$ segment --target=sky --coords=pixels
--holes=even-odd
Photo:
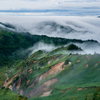
[[[41,15],[46,16],[96,16],[100,15],[100,0],[0,0],[0,14],[6,15],[7,13],[7,15],[24,16],[22,15],[27,16],[43,16]]]

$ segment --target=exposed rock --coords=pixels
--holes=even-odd
[[[32,62],[34,63],[37,62],[33,60]]]
[[[26,83],[26,85],[28,85],[30,81],[29,79]]]
[[[49,87],[59,81],[58,80],[56,77],[55,79],[49,80],[47,81],[35,88],[31,91],[29,92],[31,93],[26,93],[26,95],[29,99],[29,97],[34,97],[32,96],[36,97],[38,94],[43,95],[44,93],[48,94],[51,92],[48,93],[48,91]]]
[[[39,77],[39,82],[40,82],[48,76],[53,74],[57,74],[55,73],[59,72],[63,70],[63,66],[65,62],[65,61],[62,62],[57,64],[53,66],[52,66],[50,70],[43,74]]]
[[[69,62],[69,66],[71,63],[72,62]]]
[[[13,79],[19,75],[21,73],[18,73],[9,79],[7,74],[7,79],[5,81],[3,86],[6,88],[8,88],[8,86],[12,83]]]
[[[6,83],[7,84],[9,78],[7,73],[4,74],[8,77],[7,78],[4,82],[4,86],[3,84],[4,88]]]
[[[45,73],[41,75],[40,77],[38,76],[36,78],[33,83],[27,88],[27,91],[30,88],[34,87],[36,83],[41,82],[42,80],[49,76],[49,75],[55,74],[61,71],[64,69],[63,66],[64,65],[65,61],[62,62],[57,64],[51,67],[51,69]],[[45,84],[47,84],[45,83]],[[49,82],[49,81],[48,81]],[[49,84],[49,83],[48,84]]]
[[[78,88],[77,91],[82,90],[82,88]]]
[[[20,95],[23,95],[23,90],[21,88],[20,93]]]
[[[95,65],[95,68],[98,64],[97,62]]]
[[[52,90],[46,92],[44,92],[43,95],[39,96],[42,97],[51,95]]]
[[[37,83],[39,79],[39,76],[37,76],[33,83],[27,88],[29,88],[34,87],[35,83]]]
[[[29,70],[27,71],[30,73],[32,73],[32,68]]]
[[[52,60],[48,61],[48,65],[52,62],[50,61]]]
[[[64,68],[68,65],[63,65],[63,69]]]
[[[88,64],[84,67],[88,68]]]
[[[76,62],[79,63],[81,61],[79,60]]]
[[[9,88],[12,92],[13,89],[12,84],[11,86],[10,84]]]
[[[72,88],[68,88],[68,89],[61,91],[62,92],[66,92]]]
[[[21,84],[21,79],[19,79],[17,83],[16,90],[18,90],[20,88]]]

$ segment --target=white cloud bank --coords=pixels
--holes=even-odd
[[[16,26],[17,28],[17,30],[23,31],[24,29],[32,34],[42,35],[46,35],[52,37],[58,37],[74,39],[81,39],[83,40],[92,39],[96,40],[100,42],[100,18],[94,17],[78,17],[72,16],[74,17],[70,16],[54,16],[56,17],[50,16],[40,16],[42,17],[38,16],[39,17],[35,16],[34,17],[30,16],[2,16],[4,15],[0,16],[0,22],[2,22],[7,23],[5,22],[11,23],[11,24]],[[62,27],[64,28],[61,28]]]

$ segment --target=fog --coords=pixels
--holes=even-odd
[[[34,53],[39,50],[43,50],[44,52],[46,52],[44,51],[49,52],[57,48],[57,47],[52,44],[49,44],[49,45],[43,42],[39,42],[37,43],[32,47],[28,48],[27,51],[32,51],[30,54],[30,55]]]
[[[86,17],[70,16],[59,16],[61,17],[57,16],[53,17],[54,16],[48,17],[50,16],[42,17],[44,16],[39,17],[38,15],[38,17],[34,16],[35,17],[29,16],[2,16],[4,15],[0,16],[0,21],[6,23],[10,23],[15,26],[17,31],[27,31],[31,33],[32,34],[42,35],[46,35],[52,37],[58,37],[74,39],[81,39],[83,40],[92,39],[96,40],[100,42],[100,18],[94,17]]]
[[[74,51],[70,52],[73,54],[79,53],[77,54],[95,54],[96,53],[100,54],[100,44],[96,43],[93,43],[90,42],[86,43],[73,43],[74,44],[82,49],[84,51]],[[67,44],[70,45],[71,43]]]
[[[15,26],[16,27],[15,31],[22,32],[30,32],[31,34],[42,35],[46,35],[50,37],[58,37],[70,39],[77,39],[86,40],[90,39],[97,40],[99,43],[100,41],[100,18],[98,18],[95,16],[87,16],[83,17],[75,16],[43,16],[40,17],[40,16],[8,16],[1,15],[0,18],[0,22],[7,23],[9,23]],[[93,53],[95,52],[100,53],[100,45],[98,44],[88,44],[85,43],[81,44],[75,44],[80,47],[87,53]],[[40,49],[47,49],[45,50],[50,51],[56,48],[53,44],[50,45],[46,44],[39,42],[41,43],[36,44],[35,46],[30,48],[31,49],[33,49],[33,53],[34,52]],[[0,26],[2,27],[1,24]]]
[[[68,51],[64,50],[63,52],[64,52],[64,54],[69,54],[71,53],[74,54],[78,54],[76,53],[81,54],[93,54],[97,53],[100,54],[100,44],[96,43],[86,42],[88,43],[69,43],[66,45],[62,45],[65,47],[71,44],[74,44],[82,49],[82,51],[74,51],[76,50]],[[39,42],[37,43],[33,46],[24,51],[26,52],[26,53],[30,51],[30,52],[29,56],[39,50],[43,50],[45,52],[52,52],[50,51],[57,49],[55,48],[59,48],[63,46],[55,46],[52,44],[47,44],[43,42]],[[62,52],[57,52],[57,55],[59,53],[63,54]]]
[[[100,44],[92,43],[93,44],[89,43],[85,43],[79,44],[80,43],[75,43],[76,46],[77,44],[77,46],[82,48],[84,52],[81,53],[86,54],[90,54],[99,53],[100,55]]]

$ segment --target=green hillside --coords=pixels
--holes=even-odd
[[[46,53],[40,50],[35,53],[25,60],[15,65],[11,66],[6,72],[9,78],[7,82],[7,83],[4,84],[4,87],[9,88],[12,90],[16,93],[22,95],[24,95],[31,100],[70,100],[73,98],[73,100],[74,100],[77,98],[79,100],[85,100],[86,94],[89,94],[87,95],[88,99],[90,97],[92,98],[89,100],[92,100],[93,96],[95,91],[100,88],[100,77],[99,79],[100,70],[99,65],[100,67],[100,55],[98,54],[91,55],[67,54],[65,53],[61,54],[61,50],[62,48],[59,48],[59,52],[60,50],[59,54],[54,54],[50,56],[50,53]],[[71,46],[72,45],[65,47],[64,48],[67,48]],[[67,49],[66,49],[67,51],[69,50]]]
[[[27,100],[27,98],[16,94],[8,89],[9,88],[2,88],[0,91],[0,100]]]

